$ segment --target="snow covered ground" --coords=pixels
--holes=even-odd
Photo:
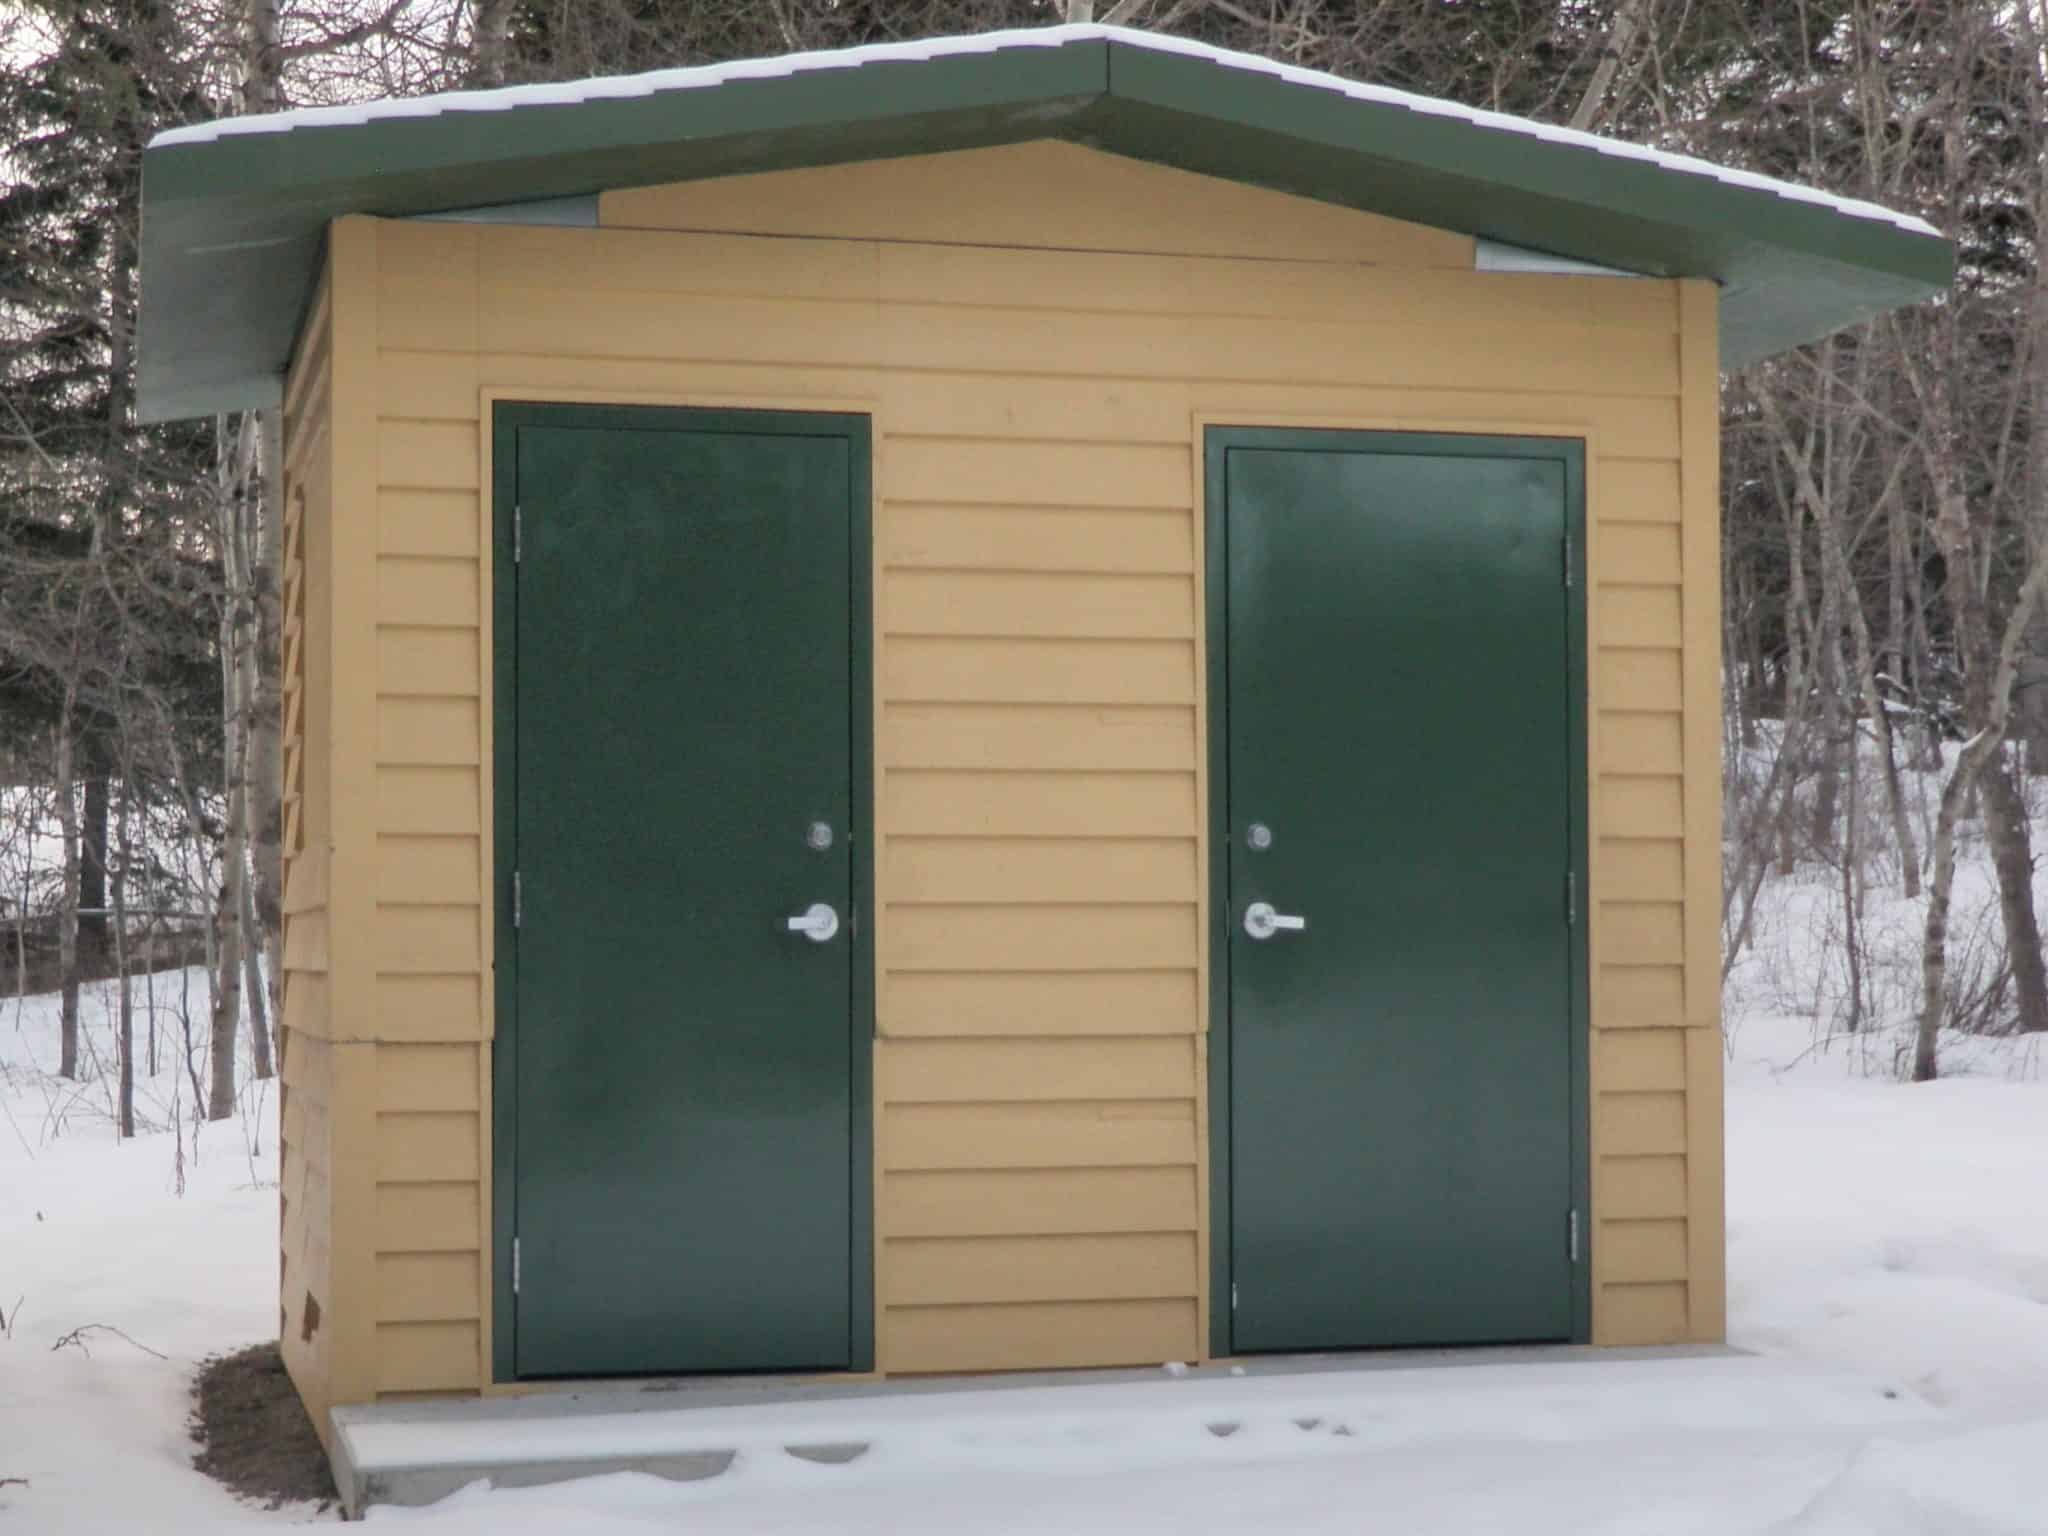
[[[2048,1071],[2037,1050],[1956,1041],[1947,1056],[1960,1075],[1919,1088],[1892,1079],[1892,1034],[1815,1041],[1838,1004],[1813,948],[1822,886],[1778,888],[1730,993],[1729,1170],[1732,1340],[1756,1358],[1499,1365],[1207,1380],[861,1405],[748,1410],[720,1426],[751,1449],[720,1479],[682,1486],[629,1475],[535,1490],[472,1489],[426,1511],[378,1510],[377,1518],[447,1533],[802,1532],[1427,1532],[1663,1536],[2044,1536],[2048,1531]],[[184,1397],[194,1361],[275,1329],[274,1097],[252,1090],[238,1119],[193,1130],[191,1087],[171,1050],[141,1096],[150,1131],[126,1147],[114,1143],[105,1088],[56,1083],[53,999],[0,1003],[0,1473],[0,1531],[193,1533],[314,1518],[309,1510],[247,1510],[188,1468]],[[849,1466],[814,1466],[775,1449],[790,1438],[866,1438],[875,1449]],[[108,996],[95,988],[86,1012],[105,1059]],[[173,976],[154,979],[160,1000],[178,996]],[[1880,902],[1873,922],[1905,920]],[[176,1039],[174,1006],[158,1022]]]

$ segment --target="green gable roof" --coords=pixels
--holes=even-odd
[[[1940,291],[1953,277],[1953,247],[1927,224],[1873,206],[1635,146],[1118,27],[1069,26],[872,47],[637,76],[235,118],[160,135],[144,155],[138,406],[145,421],[272,405],[316,279],[327,221],[348,213],[405,216],[587,195],[607,189],[1052,138],[1636,273],[1711,278],[1721,283],[1722,365],[1735,367]]]

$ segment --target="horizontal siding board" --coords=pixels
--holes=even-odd
[[[480,407],[480,371],[478,354],[421,351],[387,344],[379,352],[379,408],[391,418],[426,421],[477,421]]]
[[[387,696],[420,695],[481,695],[482,664],[479,638],[475,629],[385,625],[377,633],[377,684],[380,693]]]
[[[937,637],[893,637],[883,646],[878,663],[883,698],[903,702],[1130,704],[1193,704],[1195,697],[1194,646],[1187,640],[1040,640]]]
[[[1583,328],[1525,316],[1510,336],[1460,326],[1451,314],[1382,327],[1352,323],[1347,315],[1317,318],[1203,316],[1197,326],[1181,315],[674,295],[655,305],[645,293],[589,289],[568,306],[548,287],[492,284],[479,292],[481,342],[484,350],[612,358],[641,358],[949,370],[972,369],[1013,374],[1338,384],[1459,388],[1483,368],[1493,384],[1568,393],[1676,395],[1677,337],[1645,334],[1617,347],[1588,347]]]
[[[409,1044],[387,1043],[380,1045],[376,1057],[378,1104],[382,1111],[473,1111],[480,1108],[479,1074],[476,1047],[466,1044]]]
[[[1601,460],[1597,488],[1597,515],[1602,524],[1639,523],[1677,524],[1680,520],[1681,508],[1679,466],[1675,455],[1668,458],[1610,458]]]
[[[889,634],[1001,637],[1148,639],[1192,639],[1195,632],[1194,583],[1188,575],[1079,575],[998,571],[894,570],[886,575],[882,605]]]
[[[327,912],[320,910],[288,915],[284,921],[283,965],[288,972],[326,972],[329,959],[329,928]]]
[[[1598,1210],[1604,1219],[1683,1217],[1687,1210],[1685,1157],[1678,1155],[1651,1155],[1647,1156],[1601,1156],[1597,1176]]]
[[[375,1241],[377,1250],[384,1253],[460,1252],[474,1254],[481,1242],[482,1230],[478,1184],[463,1182],[439,1184],[380,1184],[377,1189]]]
[[[889,566],[904,571],[926,568],[1097,574],[1143,573],[1186,574],[1193,570],[1192,521],[1185,509],[1050,509],[1041,507],[932,505],[897,502],[890,506],[880,528],[881,556]]]
[[[1596,588],[1611,583],[1662,584],[1677,586],[1681,580],[1681,549],[1679,527],[1674,523],[1601,522],[1592,546],[1593,578]]]
[[[1603,711],[1677,711],[1681,706],[1680,654],[1679,650],[1638,650],[1602,648],[1595,659],[1595,705]]]
[[[1028,504],[1045,506],[1179,509],[1192,507],[1191,457],[1182,446],[1114,443],[1073,443],[1054,446],[1000,439],[927,438],[897,435],[891,437],[887,453],[890,495],[909,501],[1001,506],[1018,502],[1020,491],[1028,492]]]
[[[480,897],[480,849],[477,837],[466,835],[438,837],[387,833],[376,840],[375,888],[384,904],[474,905]]]
[[[378,1318],[382,1322],[418,1322],[474,1319],[480,1315],[479,1264],[474,1253],[408,1253],[379,1255],[375,1267]]]
[[[1190,1101],[1196,1092],[1194,1046],[1188,1037],[904,1040],[885,1041],[879,1048],[877,1094],[892,1114],[902,1104],[1161,1099]]]
[[[1599,903],[1597,919],[1601,926],[1603,953],[1617,959],[1625,956],[1631,965],[1681,965],[1683,961],[1683,906],[1677,902],[1605,901]]]
[[[1194,1104],[1153,1101],[1132,1103],[911,1105],[893,1107],[883,1118],[880,1137],[881,1162],[886,1170],[1193,1166],[1196,1161]]]
[[[886,704],[877,748],[884,768],[947,768],[1125,770],[1193,769],[1196,764],[1195,712],[1192,706],[913,704]]]
[[[1683,968],[1673,963],[1639,965],[1622,963],[1628,956],[1609,947],[1610,960],[1603,964],[1595,991],[1596,1012],[1595,1026],[1601,1029],[1675,1028],[1684,1027]]]
[[[1197,833],[1194,773],[1007,773],[894,770],[884,774],[881,813],[885,835],[1156,838],[1193,836]]]
[[[377,561],[378,621],[384,625],[475,630],[480,619],[478,562],[469,558],[440,559],[409,556],[384,556]]]
[[[377,971],[381,974],[406,973],[467,973],[481,970],[480,918],[475,906],[379,906],[375,926]]]
[[[1192,903],[1152,905],[891,906],[880,934],[881,964],[892,971],[1141,970],[1195,966],[1198,957],[1197,909]]]
[[[1677,585],[1625,585],[1605,584],[1596,593],[1593,631],[1600,644],[1638,648],[1677,647],[1681,642],[1680,592]]]
[[[892,1374],[911,1374],[1147,1364],[1196,1359],[1202,1355],[1196,1303],[1190,1298],[1002,1305],[886,1308],[881,1319],[881,1354]]]
[[[883,1179],[878,1230],[895,1238],[1195,1231],[1199,1220],[1195,1169],[1189,1167],[896,1172]]]
[[[793,240],[721,233],[653,231],[613,228],[599,230],[499,227],[481,244],[477,276],[484,285],[534,286],[703,296],[872,301],[879,296],[879,254],[874,246],[854,242]]]
[[[465,1042],[486,1039],[481,1013],[481,980],[478,974],[386,974],[377,976],[373,993],[378,1032],[381,1039],[397,1042]]]
[[[1604,838],[1599,846],[1593,893],[1595,901],[1612,900],[1669,902],[1682,898],[1683,843],[1676,835],[1659,839],[1637,838]]]
[[[1641,712],[1603,711],[1598,722],[1598,767],[1602,774],[1679,775],[1683,769],[1681,715],[1675,712]],[[1620,835],[1615,828],[1603,824],[1601,832],[1609,836]]]
[[[473,1182],[479,1177],[478,1116],[473,1113],[398,1112],[378,1115],[375,1177],[382,1183],[428,1183]]]
[[[1660,1155],[1682,1155],[1685,1150],[1685,1095],[1681,1092],[1602,1092],[1596,1095],[1593,1142],[1605,1156]]]
[[[375,775],[377,829],[384,834],[475,835],[479,831],[480,809],[478,773],[474,765],[388,765],[379,765]]]
[[[479,485],[479,435],[473,426],[459,422],[386,419],[378,424],[378,482],[381,487],[435,490],[475,490]]]
[[[1160,971],[923,973],[884,976],[879,1023],[884,1034],[913,1036],[1016,1035],[1192,1034],[1200,1025],[1197,974],[1191,967]]]
[[[1018,1303],[1195,1296],[1198,1288],[1196,1240],[1192,1232],[891,1240],[884,1246],[881,1289],[892,1307],[973,1303]]]
[[[1284,259],[1236,260],[1226,257],[1048,249],[980,248],[894,240],[879,247],[880,298],[883,302],[982,306],[994,292],[1018,307],[1217,317],[1324,319],[1340,314],[1351,324],[1396,330],[1410,326],[1419,308],[1455,315],[1454,345],[1528,324],[1532,311],[1549,323],[1564,321],[1599,331],[1638,331],[1666,339],[1678,331],[1673,287],[1663,283],[1631,283],[1615,294],[1597,279],[1556,275],[1474,273],[1464,261],[1436,269]],[[1615,336],[1607,344],[1626,347],[1634,338]]]
[[[1600,1286],[1595,1303],[1596,1343],[1619,1347],[1638,1347],[1683,1342],[1687,1334],[1687,1287],[1682,1281],[1637,1284],[1621,1283]]]
[[[1195,902],[1201,894],[1196,842],[1192,837],[1147,839],[1125,838],[1076,839],[928,838],[898,834],[885,845],[882,887],[894,906],[930,902],[1020,904],[1055,902],[1134,903]]]
[[[1609,837],[1669,837],[1683,834],[1682,779],[1676,775],[1624,774],[1619,772],[1603,774],[1597,789],[1600,834]]]
[[[1687,1224],[1684,1219],[1607,1220],[1601,1224],[1594,1258],[1604,1281],[1636,1283],[1685,1280],[1687,1276],[1686,1256]]]
[[[476,764],[480,758],[480,702],[474,697],[381,697],[377,701],[378,763],[397,766],[451,766]]]
[[[1601,1031],[1595,1034],[1593,1049],[1593,1078],[1602,1091],[1683,1091],[1686,1086],[1685,1042],[1682,1030]]]
[[[438,1322],[384,1322],[376,1327],[377,1379],[379,1393],[458,1391],[476,1391],[481,1384],[480,1326],[474,1321],[442,1321]]]
[[[478,342],[478,305],[473,253],[467,262],[450,272],[437,257],[421,255],[397,270],[388,270],[381,278],[376,299],[377,343],[380,347],[404,346],[423,350],[460,353],[475,352]]]

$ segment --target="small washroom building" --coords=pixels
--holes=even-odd
[[[329,1405],[649,1374],[982,1372],[1470,1342],[1713,1342],[1724,1335],[1717,491],[1719,373],[1939,290],[1951,247],[1916,219],[1648,150],[1128,30],[1059,27],[244,119],[166,133],[145,155],[139,399],[151,419],[282,405],[286,879],[280,1328],[286,1362],[325,1433]]]

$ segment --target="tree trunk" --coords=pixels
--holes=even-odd
[[[207,1101],[207,1118],[217,1121],[233,1116],[236,1081],[236,1043],[241,1014],[241,937],[239,884],[231,866],[224,878],[218,908],[219,949],[217,979],[211,1025],[210,1054],[210,1089]]]
[[[1985,836],[1999,883],[2001,912],[2015,987],[2019,1029],[2032,1033],[2048,1032],[2048,966],[2044,966],[2041,935],[2034,898],[2030,834],[2024,799],[2002,756],[1987,763],[1977,780],[1984,817]]]
[[[283,519],[283,482],[281,413],[271,409],[260,417],[261,496],[256,499],[257,513],[254,547],[248,558],[248,589],[254,605],[255,655],[245,674],[253,689],[244,716],[247,761],[244,781],[254,917],[250,931],[260,948],[267,983],[268,1021],[276,1021],[281,1011],[282,827],[280,550]],[[266,1039],[258,1055],[258,1075],[266,1077],[270,1052]]]
[[[259,962],[258,945],[250,939],[257,931],[249,882],[244,881],[241,892],[244,974],[252,1050],[252,1072],[255,1079],[268,1081],[276,1075],[273,1056],[271,1011],[266,1002],[267,995]]]
[[[86,775],[83,781],[83,816],[80,829],[79,906],[79,950],[81,970],[96,976],[104,974],[105,960],[109,953],[108,886],[109,812],[109,779],[88,743],[82,743],[81,762],[74,765]]]
[[[73,699],[67,695],[57,728],[55,775],[55,789],[61,836],[63,868],[58,927],[60,986],[60,1076],[76,1080],[79,1070],[79,1020],[80,982],[78,962],[78,912],[80,889],[80,835],[74,776]]]
[[[129,864],[128,831],[128,797],[124,794],[118,811],[120,859],[111,882],[115,921],[111,924],[113,953],[118,980],[118,1018],[119,1116],[120,1136],[126,1140],[136,1135],[134,1097],[135,1079],[133,998],[126,943],[126,909],[122,876]]]
[[[504,84],[508,51],[508,27],[511,9],[510,0],[474,0],[472,25],[471,72],[474,84],[481,89],[495,87]]]

